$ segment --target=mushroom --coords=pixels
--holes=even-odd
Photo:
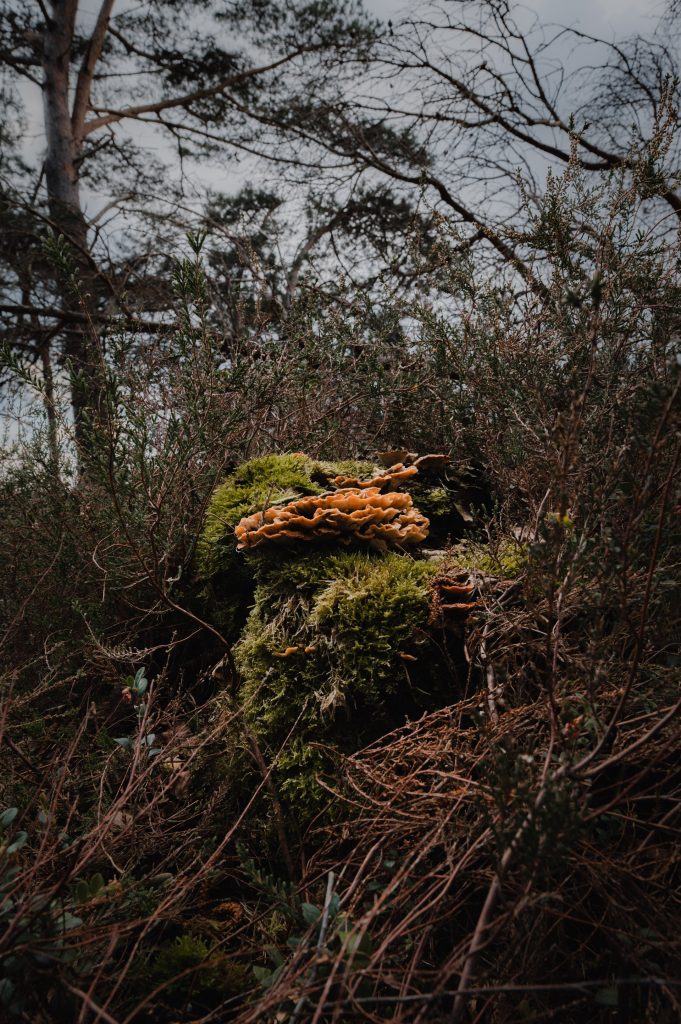
[[[380,486],[342,488],[330,494],[302,498],[291,502],[284,506],[273,506],[265,510],[243,518],[235,528],[238,550],[255,548],[265,543],[281,543],[296,541],[334,540],[346,545],[356,541],[364,542],[379,550],[385,550],[389,547],[403,547],[421,543],[427,538],[429,522],[414,506],[410,495],[398,492],[381,493]]]
[[[426,454],[415,459],[413,466],[420,472],[429,472],[442,470],[451,462],[450,457],[444,454]]]
[[[377,458],[380,463],[388,468],[398,463],[408,464],[416,457],[407,450],[393,450],[377,453]]]

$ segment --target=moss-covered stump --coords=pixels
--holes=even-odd
[[[434,613],[433,585],[440,563],[401,550],[388,550],[390,537],[372,545],[360,531],[345,535],[340,513],[332,512],[342,535],[306,522],[305,541],[276,538],[280,543],[242,544],[238,551],[234,528],[254,519],[259,528],[267,510],[320,504],[299,499],[337,493],[344,487],[360,489],[347,494],[368,495],[374,483],[385,506],[407,505],[428,529],[422,511],[437,524],[437,538],[459,536],[467,516],[460,475],[444,457],[430,456],[414,468],[380,466],[365,462],[319,462],[300,454],[257,457],[237,469],[213,494],[197,550],[199,571],[214,619],[235,642],[234,657],[241,679],[238,696],[246,721],[272,768],[276,791],[302,826],[322,810],[332,814],[331,798],[318,779],[333,778],[334,752],[351,753],[421,713],[446,705],[460,698],[467,669],[463,656],[462,632],[447,631]],[[244,785],[253,780],[250,767],[229,769],[241,774]],[[396,493],[397,488],[409,491],[410,497]]]
[[[260,566],[254,605],[234,655],[243,679],[242,698],[248,723],[272,756],[277,756],[276,770],[280,791],[304,818],[328,802],[328,795],[318,784],[317,775],[329,767],[329,758],[317,743],[346,752],[353,752],[406,720],[455,700],[461,689],[454,667],[429,629],[431,594],[429,585],[436,571],[434,564],[391,552],[384,555],[355,552],[309,554],[296,558],[283,558]]]

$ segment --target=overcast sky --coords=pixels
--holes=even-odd
[[[529,0],[524,5],[546,23],[557,23],[609,38],[646,30],[654,23],[664,8],[664,0]],[[396,18],[414,9],[415,4],[396,0],[365,0],[365,8],[380,18]]]
[[[527,0],[523,5],[529,16],[536,15],[540,22],[547,27],[552,24],[576,28],[609,40],[621,38],[636,32],[646,33],[652,32],[658,19],[665,7],[665,0]],[[36,159],[42,140],[42,104],[39,90],[27,87],[25,96],[31,124],[25,139],[25,157]],[[364,0],[364,6],[371,14],[386,20],[390,18],[395,20],[414,11],[418,5],[412,0]],[[80,14],[86,23],[95,19],[100,5],[96,0],[80,0]],[[115,0],[114,13],[130,5],[130,0]]]

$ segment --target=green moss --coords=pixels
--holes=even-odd
[[[473,541],[465,541],[451,548],[447,555],[446,562],[461,568],[474,570],[491,575],[515,580],[527,567],[528,553],[527,545],[507,538],[494,547]]]
[[[280,781],[280,793],[290,806],[295,809],[297,820],[303,822],[313,819],[322,807],[326,809],[326,818],[333,817],[333,800],[331,795],[320,783],[318,779],[331,776],[335,769],[333,754],[327,747],[323,749],[297,737],[281,751],[277,760],[277,771]]]
[[[170,944],[160,949],[151,966],[150,974],[154,983],[168,982],[164,991],[170,995],[194,999],[213,995],[213,1001],[222,1000],[246,991],[251,985],[250,973],[245,965],[237,963],[220,950],[211,950],[203,939],[191,934],[181,934]],[[191,972],[181,977],[185,971]]]
[[[307,715],[322,721],[355,701],[382,704],[387,693],[396,688],[401,651],[425,641],[423,635],[429,616],[429,581],[434,571],[432,564],[396,554],[381,556],[352,552],[333,554],[314,554],[267,567],[256,591],[256,602],[234,656],[245,680],[245,704],[258,729],[279,724],[282,716],[288,721],[287,697],[295,697],[298,710],[304,701],[308,702]],[[298,649],[284,657],[291,648]]]
[[[197,561],[200,577],[207,581],[220,572],[228,572],[233,566],[235,550],[233,531],[241,518],[275,502],[303,495],[322,493],[323,488],[311,479],[317,464],[303,455],[270,455],[253,459],[243,464],[214,491],[207,509],[204,527],[197,545]]]
[[[369,461],[357,460],[339,460],[334,462],[323,461],[315,463],[315,467],[317,471],[330,478],[339,475],[343,475],[365,480],[373,478],[377,473],[381,472],[382,467]]]
[[[261,564],[253,608],[234,655],[244,681],[242,695],[247,720],[273,753],[291,736],[294,740],[277,759],[280,790],[311,808],[315,801],[328,802],[328,794],[315,784],[315,777],[328,763],[310,743],[325,743],[344,751],[353,751],[410,717],[453,698],[453,681],[427,631],[430,608],[429,582],[436,570],[431,563],[392,553],[383,555],[347,552],[332,554],[315,553]]]
[[[208,602],[214,619],[226,635],[235,638],[244,623],[248,606],[252,601],[254,569],[261,558],[260,553],[244,555],[237,553],[234,530],[240,519],[272,504],[307,495],[321,494],[329,488],[329,481],[338,474],[371,477],[381,468],[370,462],[351,460],[332,462],[315,461],[302,454],[259,456],[243,464],[214,491],[208,506],[203,529],[197,543],[197,571],[203,585],[203,597]]]
[[[421,485],[410,488],[415,504],[430,520],[451,515],[453,498],[452,493],[442,486],[427,487]]]
[[[401,653],[405,653],[427,625],[430,602],[428,584],[434,570],[429,563],[416,561],[407,556],[393,555],[378,560],[359,555],[344,558],[340,565],[336,557],[337,571],[329,582],[316,596],[310,620],[319,633],[333,639],[340,652],[340,675],[345,685],[378,703],[397,686],[395,670]]]

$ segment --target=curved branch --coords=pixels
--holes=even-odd
[[[251,68],[224,79],[212,86],[179,96],[146,104],[128,107],[118,111],[102,108],[102,116],[92,119],[84,124],[84,135],[88,135],[99,128],[125,119],[147,113],[158,113],[164,110],[180,107],[185,107],[194,102],[216,96],[241,83],[287,64],[303,54],[319,50],[320,46],[314,47],[301,47],[295,51],[269,64]]]

